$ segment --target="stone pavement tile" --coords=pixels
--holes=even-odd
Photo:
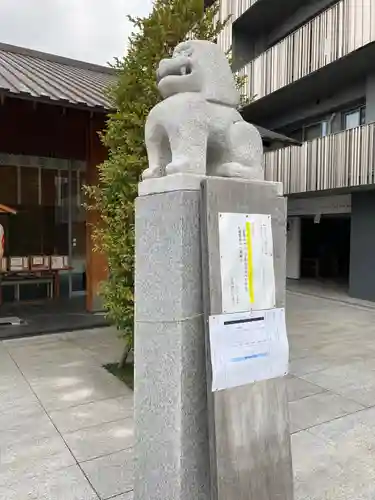
[[[90,357],[90,363],[84,363],[80,365],[71,366],[67,367],[56,364],[52,365],[39,365],[29,370],[24,370],[24,376],[33,388],[44,389],[58,389],[68,387],[72,387],[83,383],[92,384],[94,380],[97,383],[110,383],[117,384],[120,388],[123,384],[117,379],[113,380],[113,376],[108,372],[94,359]]]
[[[12,391],[8,391],[0,394],[0,414],[10,411],[22,410],[32,406],[39,401],[38,400],[34,393],[30,390],[23,391],[12,393]]]
[[[90,345],[96,342],[103,341],[110,339],[118,339],[118,332],[115,327],[111,326],[106,327],[81,330],[70,332],[65,333],[65,339],[66,339],[79,345],[81,341],[86,342]]]
[[[22,374],[18,371],[18,367],[16,372],[10,373],[4,374],[6,373],[0,373],[0,395],[2,394],[11,392],[14,395],[21,396],[27,393],[30,393],[31,390],[29,385]]]
[[[97,500],[97,496],[78,466],[73,466],[51,472],[37,474],[31,474],[18,478],[18,481],[0,487],[0,498],[6,500]]]
[[[334,362],[329,358],[319,357],[311,355],[308,357],[300,358],[291,360],[290,365],[290,374],[299,377],[315,372],[329,368]]]
[[[82,462],[120,451],[132,447],[134,439],[133,434],[133,419],[129,418],[118,421],[102,424],[72,433],[63,434],[65,441],[78,462]]]
[[[133,491],[127,493],[120,495],[119,495],[110,499],[111,500],[133,500],[134,496],[134,495]]]
[[[65,367],[66,368],[74,366],[74,364],[87,364],[91,362],[92,358],[89,353],[73,345],[66,347],[61,343],[46,347],[40,346],[31,348],[27,347],[14,349],[10,351],[13,358],[23,372],[31,371],[45,366],[48,368],[49,365]]]
[[[80,359],[74,361],[70,361],[66,359],[63,362],[60,358],[50,362],[45,362],[25,363],[22,367],[22,371],[24,378],[31,384],[46,381],[48,376],[60,377],[67,374],[76,373],[85,373],[95,368],[96,372],[100,368],[96,363],[95,367],[92,362],[92,358]]]
[[[375,353],[371,345],[363,339],[359,339],[359,340],[351,338],[350,340],[344,339],[337,339],[335,335],[335,342],[331,341],[328,343],[319,347],[316,351],[317,355],[325,357],[331,357],[335,359],[350,360],[365,360],[373,358]]]
[[[124,341],[120,338],[116,329],[112,327],[104,328],[95,332],[86,331],[78,335],[72,336],[74,335],[69,336],[71,342],[78,346],[86,352],[97,359],[102,364],[117,362],[124,348]]]
[[[34,439],[35,440],[46,437],[57,437],[58,433],[55,427],[47,415],[43,412],[37,411],[37,407],[33,406],[28,408],[29,412],[26,410],[23,411],[23,415],[28,415],[27,418],[22,418],[22,411],[14,417],[14,413],[11,412],[0,414],[0,421],[3,423],[4,427],[0,429],[0,441],[1,453],[7,445],[13,445],[24,440]]]
[[[301,379],[290,375],[287,379],[287,386],[288,398],[289,402],[298,400],[303,398],[309,396],[320,393],[325,392],[325,389]]]
[[[112,345],[123,348],[124,346],[124,341],[119,335],[117,330],[113,328],[105,334],[101,332],[92,333],[88,334],[84,331],[81,335],[77,335],[74,337],[69,336],[69,341],[74,345],[78,346],[83,349],[91,349],[99,345]]]
[[[101,499],[108,499],[113,497],[118,498],[127,498],[115,496],[133,490],[134,481],[133,449],[127,449],[110,455],[86,462],[80,464],[87,477],[99,495]]]
[[[129,395],[131,391],[118,379],[106,373],[104,369],[100,371],[90,371],[88,376],[88,374],[76,376],[68,371],[61,377],[57,377],[53,382],[51,379],[51,386],[41,385],[35,381],[33,384],[33,388],[37,396],[47,411],[60,410],[96,401]],[[71,385],[68,384],[70,379]]]
[[[74,344],[64,336],[46,335],[38,337],[20,339],[14,340],[4,341],[3,345],[8,353],[14,358],[18,357],[24,359],[27,353],[29,352],[31,358],[36,357],[45,357],[47,353],[53,355],[56,351],[60,349],[64,352],[69,352],[76,351],[77,355],[83,352],[79,345]]]
[[[292,436],[293,463],[295,478],[295,500],[372,500],[375,496],[375,470],[373,462],[375,439],[374,410],[365,410],[313,428],[308,431],[302,431]],[[365,415],[367,411],[372,412]]]
[[[90,403],[63,410],[50,413],[50,416],[59,431],[63,433],[73,432],[82,429],[98,425],[103,423],[116,421],[133,416],[133,399],[129,397],[119,397]]]
[[[68,465],[72,464],[72,456],[60,435],[55,430],[55,434],[38,436],[34,437],[32,427],[29,427],[29,433],[23,431],[22,437],[12,440],[13,435],[8,435],[7,439],[1,437],[0,452],[1,456],[0,467],[3,468],[13,467],[11,468],[23,467],[25,463],[30,464],[34,462],[38,462],[53,457],[60,456],[62,461]]]
[[[356,387],[356,383],[348,387],[339,389],[336,392],[347,398],[357,402],[362,405],[367,407],[371,407],[375,406],[375,383],[364,387]]]
[[[349,399],[351,399],[365,406],[375,406],[375,367],[374,360],[367,360],[329,368],[319,372],[302,376],[304,379],[322,386],[335,392]]]
[[[5,354],[0,356],[0,378],[8,376],[9,377],[13,376],[14,377],[21,376],[21,373],[15,362],[13,360],[8,353]]]
[[[19,347],[27,347],[39,345],[51,344],[57,342],[65,338],[65,334],[53,334],[49,335],[35,336],[14,339],[3,340],[2,343],[3,348],[7,350],[11,349],[15,349]]]
[[[43,370],[33,371],[33,373],[25,372],[25,377],[33,388],[46,389],[58,389],[68,387],[72,387],[84,383],[111,383],[120,387],[124,385],[106,370],[95,360],[91,358],[90,364],[68,368],[54,365],[55,366],[42,367]]]
[[[303,375],[302,378],[313,383],[318,383],[331,390],[336,390],[358,381],[361,385],[374,381],[375,373],[365,361],[361,362],[351,362],[335,366],[331,366],[319,371]]]
[[[103,343],[99,343],[87,348],[86,352],[88,352],[100,362],[100,364],[104,365],[112,363],[117,363],[119,360],[122,352],[124,348],[124,342],[119,339],[118,338],[117,342]]]
[[[291,432],[295,432],[303,429],[307,429],[311,427],[344,415],[363,409],[363,406],[351,401],[345,399],[335,394],[326,391],[325,393],[317,394],[289,403],[289,408],[291,424]]]
[[[22,424],[28,425],[29,421],[36,417],[42,416],[46,415],[42,407],[38,401],[34,401],[36,402],[31,402],[25,406],[11,406],[5,411],[1,411],[0,407],[0,432],[16,427]]]
[[[312,434],[308,431],[301,431],[291,436],[292,452],[293,467],[295,483],[306,483],[310,484],[314,479],[314,485],[319,495],[319,481],[328,478],[330,473],[337,474],[340,472],[340,465],[335,462],[335,448]]]
[[[297,359],[308,357],[311,355],[311,349],[309,346],[305,346],[301,347],[294,341],[288,333],[289,342],[290,346],[289,358],[290,356],[290,361],[293,361]]]
[[[373,454],[375,451],[375,408],[369,408],[350,415],[345,416],[324,424],[319,425],[309,430],[310,433],[331,445],[346,447],[351,446],[353,452],[362,448],[369,453],[369,459],[373,461]]]
[[[50,452],[53,454],[47,454],[39,456],[35,453],[31,452],[30,454],[19,454],[16,460],[6,464],[0,464],[0,488],[10,487],[14,484],[28,477],[33,477],[34,475],[48,473],[77,464],[66,446],[62,446],[60,441],[58,445],[54,449],[50,446]],[[58,442],[54,439],[55,444]]]

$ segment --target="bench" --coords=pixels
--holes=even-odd
[[[24,285],[43,284],[47,284],[48,298],[51,299],[59,295],[59,280],[58,271],[40,271],[36,272],[28,271],[24,271],[16,272],[9,271],[7,272],[0,273],[0,304],[2,304],[2,289],[5,287],[15,287],[15,300],[20,302],[20,287]]]

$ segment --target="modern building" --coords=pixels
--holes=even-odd
[[[266,179],[283,182],[288,201],[288,276],[295,279],[315,278],[347,283],[350,296],[375,301],[375,68],[372,63],[375,53],[375,0],[220,0],[220,16],[223,21],[230,14],[231,19],[218,41],[224,50],[233,49],[233,69],[247,76],[246,91],[252,101],[244,111],[245,119],[303,142],[301,147],[293,146],[265,153]]]

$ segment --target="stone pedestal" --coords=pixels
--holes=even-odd
[[[285,305],[286,204],[280,184],[194,176],[177,175],[148,181],[141,185],[136,205],[136,276],[135,381],[135,500],[293,500],[293,482],[285,379],[269,380],[215,393],[211,392],[211,360],[206,354],[208,343],[208,316],[222,313],[222,300],[218,222],[218,214],[222,212],[272,215],[277,308]]]
[[[212,484],[211,500],[293,500],[293,481],[286,383],[284,378],[268,380],[212,393],[211,388],[211,361],[209,355],[207,361],[208,407],[210,435],[211,477]],[[286,230],[286,205],[281,183],[240,181],[231,179],[208,178],[202,182],[202,249],[205,314],[207,319],[211,315],[219,315],[223,313],[222,302],[221,268],[219,241],[219,213],[267,214],[272,218],[273,248],[276,294],[276,307],[285,307]],[[209,345],[209,333],[207,329],[207,345]]]
[[[198,179],[186,186],[179,175],[175,184],[169,177],[166,184],[162,180],[148,181],[140,190],[141,195],[136,202],[136,270],[135,277],[136,309],[135,344],[135,425],[136,431],[134,500],[209,500],[209,463],[206,380],[205,373],[205,350],[202,291],[200,237],[200,183]]]

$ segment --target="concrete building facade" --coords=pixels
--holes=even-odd
[[[308,278],[332,280],[347,285],[350,296],[375,301],[375,268],[373,261],[375,246],[375,154],[375,71],[372,62],[375,51],[375,0],[220,0],[220,20],[232,16],[218,42],[224,50],[232,49],[234,70],[246,76],[246,94],[253,99],[243,112],[247,120],[302,142],[302,147],[293,145],[279,150],[266,152],[264,160],[267,180],[283,181],[285,192],[289,200],[288,219],[288,277],[293,279]]]

